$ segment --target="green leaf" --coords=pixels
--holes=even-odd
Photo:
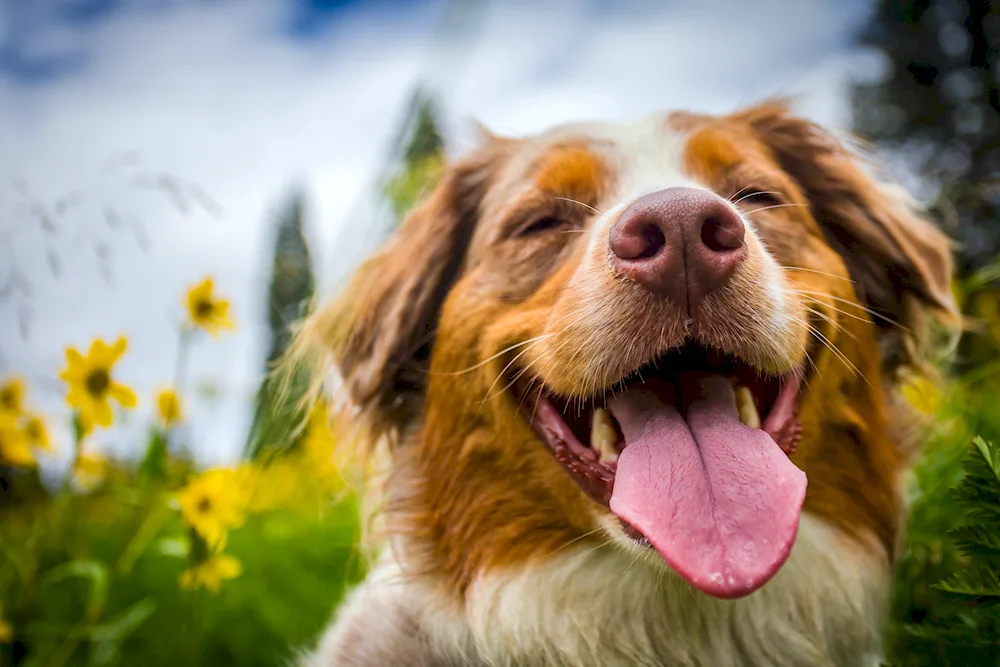
[[[150,598],[146,598],[136,603],[110,621],[94,628],[90,635],[91,641],[95,644],[92,663],[96,665],[112,665],[120,662],[121,656],[120,647],[122,642],[134,633],[155,611],[157,607],[156,603]]]
[[[103,610],[108,593],[108,568],[104,563],[92,560],[85,561],[73,561],[54,568],[42,579],[42,585],[52,585],[74,577],[89,580],[90,586],[84,617],[90,619],[98,618]]]
[[[153,614],[157,607],[156,601],[148,597],[139,601],[112,619],[96,627],[91,634],[91,640],[105,642],[109,641],[120,642],[132,634]]]
[[[968,513],[968,525],[950,532],[960,549],[968,558],[968,563],[934,586],[938,590],[958,595],[975,598],[976,603],[992,605],[1000,602],[1000,523],[995,515],[1000,515],[1000,449],[979,436],[973,439],[973,446],[963,462],[966,475],[956,488],[956,498]]]
[[[952,593],[978,598],[980,602],[986,602],[985,598],[996,598],[1000,602],[1000,573],[992,566],[996,564],[978,563],[973,566],[960,569],[943,581],[935,585],[937,589]]]
[[[979,556],[1000,559],[1000,531],[991,526],[973,525],[954,530],[950,532],[957,545],[967,554],[973,557]]]
[[[992,472],[995,482],[1000,483],[1000,449],[991,442],[989,442],[978,436],[973,439],[973,443]],[[994,492],[1000,494],[1000,487],[994,487]]]
[[[146,452],[138,471],[139,479],[146,482],[163,479],[164,470],[168,454],[167,441],[164,432],[158,428],[154,428],[151,432],[150,439],[147,445]]]

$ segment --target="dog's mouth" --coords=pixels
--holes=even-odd
[[[738,358],[691,343],[654,359],[602,393],[584,399],[560,397],[535,378],[521,378],[512,385],[531,425],[571,477],[594,500],[610,508],[633,538],[647,540],[674,570],[701,591],[720,597],[737,597],[751,593],[769,580],[786,560],[794,543],[806,485],[805,474],[788,460],[802,435],[798,414],[800,383],[797,372],[778,377],[766,375]]]

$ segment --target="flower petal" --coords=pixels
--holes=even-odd
[[[104,366],[108,365],[107,359],[110,353],[110,349],[103,340],[95,338],[92,342],[87,355],[87,360],[91,365],[98,366]]]
[[[91,420],[93,424],[104,427],[110,427],[113,422],[113,413],[110,405],[107,400],[90,400],[89,409],[82,409],[81,414],[86,416]]]
[[[115,363],[127,349],[127,340],[125,336],[119,336],[109,351],[109,355],[108,364],[110,365]]]
[[[189,308],[201,301],[209,300],[213,289],[213,279],[208,277],[190,289],[187,294],[187,301]]]
[[[84,373],[86,365],[85,359],[77,349],[73,347],[67,347],[65,351],[67,366],[60,374],[60,378],[68,382],[72,382],[77,378],[81,377]]]
[[[121,383],[113,382],[109,389],[109,394],[125,408],[134,408],[137,404],[137,396],[131,389]]]
[[[240,561],[234,557],[224,554],[217,557],[216,570],[222,579],[230,579],[239,576],[242,572],[242,566]]]
[[[78,384],[71,384],[65,399],[67,404],[74,408],[83,408],[84,397],[87,395]]]
[[[35,457],[27,443],[20,440],[3,443],[3,448],[0,452],[0,459],[10,465],[17,467],[32,467],[36,465]]]

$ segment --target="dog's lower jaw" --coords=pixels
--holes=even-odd
[[[407,575],[391,558],[383,561],[347,601],[316,652],[302,663],[303,667],[369,667],[398,664],[407,667],[578,665],[675,665],[724,667],[803,666],[871,667],[878,664],[891,574],[887,563],[819,519],[805,514],[791,558],[770,583],[744,599],[722,600],[699,594],[659,563],[630,554],[616,546],[572,546],[536,565],[480,574],[461,603],[441,599],[433,582]]]

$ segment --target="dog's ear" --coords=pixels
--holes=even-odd
[[[741,114],[772,153],[780,165],[797,182],[810,203],[812,215],[825,231],[829,243],[841,254],[856,283],[857,294],[882,330],[881,341],[884,363],[890,372],[906,366],[922,366],[926,347],[928,319],[934,318],[953,329],[961,319],[951,289],[953,267],[950,240],[919,213],[902,187],[879,182],[867,172],[865,160],[830,133],[811,122],[791,115],[785,103],[773,102],[753,108]]]
[[[339,297],[306,320],[296,345],[305,362],[326,371],[332,363],[350,405],[375,436],[400,434],[417,414],[427,379],[427,368],[441,305],[463,266],[467,248],[475,229],[482,199],[501,154],[498,149],[483,148],[473,156],[446,167],[434,191],[410,213],[381,250],[358,268]]]

